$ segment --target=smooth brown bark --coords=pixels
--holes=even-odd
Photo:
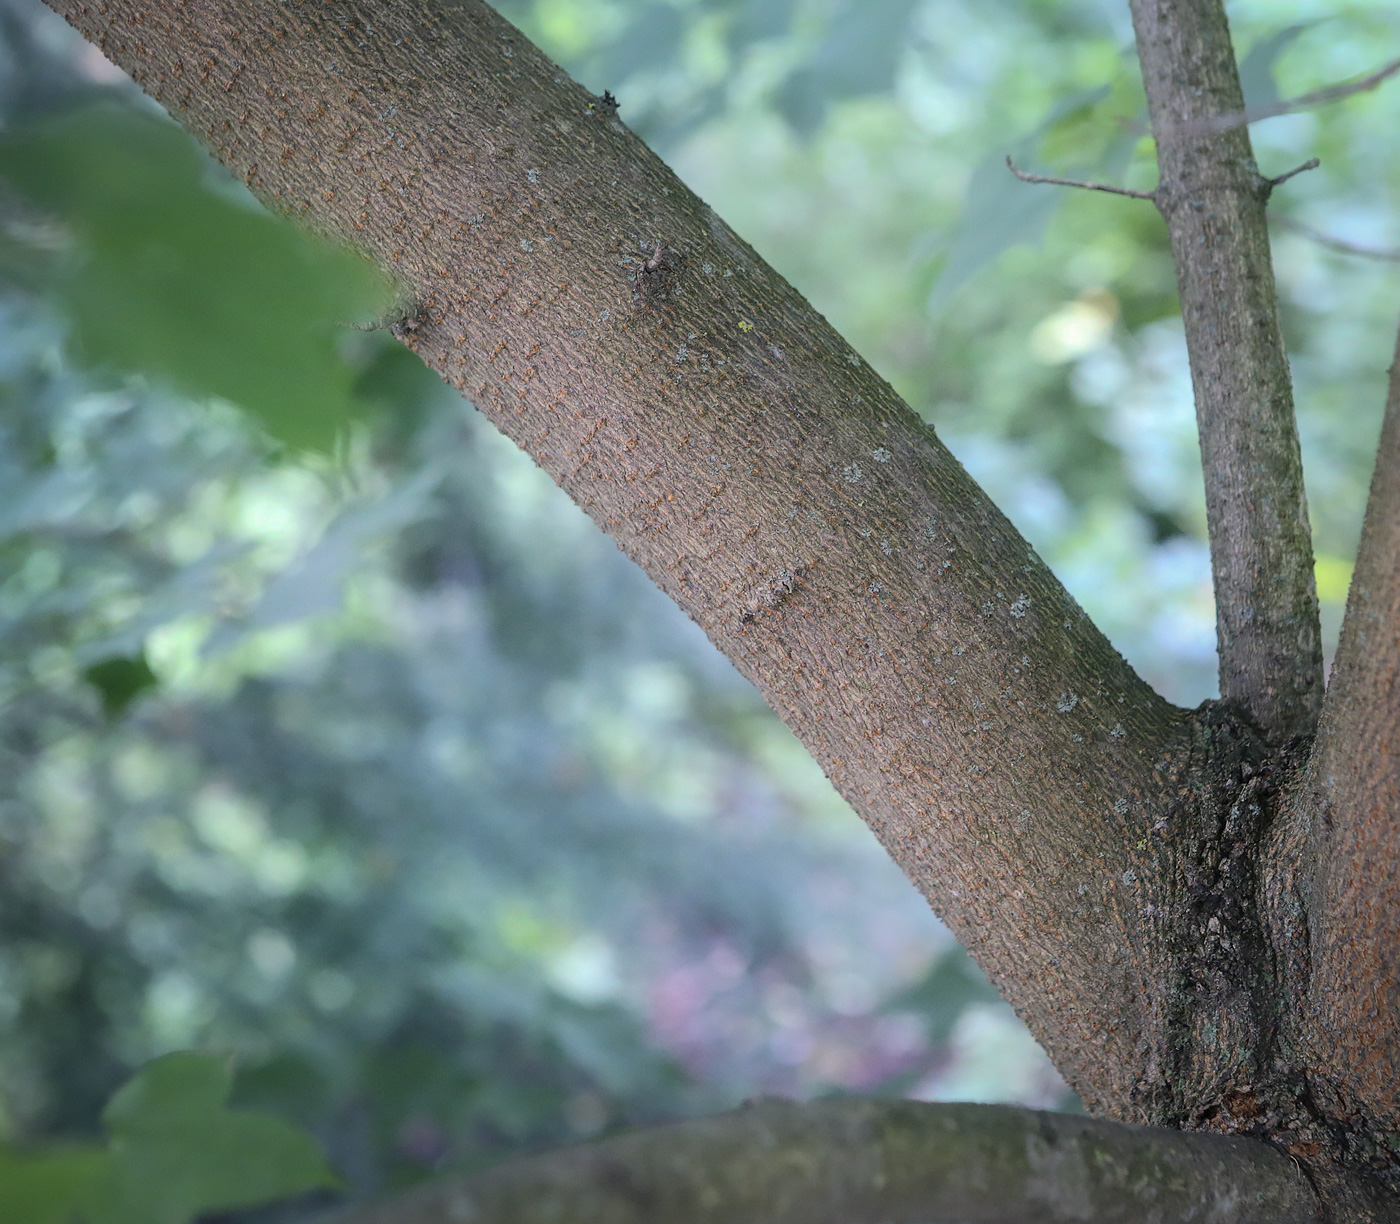
[[[1170,233],[1193,380],[1204,470],[1215,596],[1222,698],[1247,709],[1273,744],[1313,735],[1323,698],[1322,650],[1311,541],[1289,370],[1280,329],[1265,213],[1271,186],[1257,169],[1245,126],[1213,131],[1208,119],[1243,111],[1243,99],[1222,0],[1132,0],[1131,7],[1161,177],[1154,196]]]
[[[1312,1224],[1320,1219],[1311,1186],[1288,1158],[1255,1141],[1170,1132],[1002,1106],[948,1105],[847,1099],[801,1105],[771,1102],[719,1117],[658,1128],[505,1165],[477,1178],[449,1179],[336,1217],[337,1224],[700,1224],[926,1224],[937,1219],[974,1224],[1169,1224],[1197,1220],[1218,1224]]]

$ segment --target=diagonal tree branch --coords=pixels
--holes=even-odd
[[[1170,232],[1192,372],[1203,459],[1217,616],[1221,696],[1247,708],[1272,742],[1313,734],[1323,695],[1322,655],[1311,542],[1288,364],[1280,331],[1264,209],[1271,184],[1258,174],[1245,127],[1210,132],[1208,120],[1242,111],[1243,101],[1222,0],[1131,0],[1161,179],[1154,195]]]
[[[260,0],[54,0],[53,6],[96,42],[272,206],[351,243],[399,279],[419,325],[399,337],[533,456],[754,682],[1015,1005],[1090,1107],[1134,1112],[1133,1093],[1159,968],[1152,945],[1175,850],[1161,812],[1188,793],[1189,723],[1136,677],[1020,536],[935,437],[817,313],[613,116],[480,0],[335,0],[308,6]]]
[[[1311,964],[1294,967],[1312,1024],[1306,1035],[1310,1063],[1316,1068],[1313,1093],[1331,1104],[1335,1116],[1367,1119],[1379,1130],[1400,1131],[1400,719],[1400,348],[1398,344],[1362,537],[1316,753],[1294,817],[1306,841],[1302,860],[1316,862],[1316,874],[1303,900],[1310,912]]]
[[[1256,1141],[1165,1131],[996,1105],[950,1105],[846,1099],[807,1104],[769,1102],[727,1115],[666,1126],[507,1164],[473,1179],[447,1179],[335,1218],[338,1224],[651,1224],[925,1224],[934,1219],[986,1224],[1033,1220],[1040,1224],[1142,1224],[1146,1221],[1210,1220],[1215,1224],[1312,1224],[1319,1219],[1310,1186],[1288,1158]]]

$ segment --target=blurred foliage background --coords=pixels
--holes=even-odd
[[[96,1135],[103,1101],[146,1059],[185,1047],[236,1053],[232,1100],[310,1127],[355,1195],[637,1123],[734,1105],[751,1096],[875,1092],[1074,1106],[1045,1059],[781,725],[699,635],[536,470],[383,333],[353,327],[392,308],[387,290],[356,257],[318,245],[271,217],[36,0],[0,1],[0,1140]],[[1140,672],[1183,705],[1214,693],[1213,612],[1189,380],[1165,232],[1150,204],[1017,182],[1003,163],[1148,187],[1155,179],[1125,4],[1110,0],[510,0],[501,10],[595,92],[613,91],[626,121],[807,296],[933,424]],[[1400,245],[1400,85],[1253,127],[1263,173],[1322,158],[1274,196],[1276,265],[1298,399],[1329,651],[1349,581],[1400,302],[1395,261],[1342,254],[1308,234],[1390,251]],[[1400,45],[1393,4],[1255,0],[1230,6],[1250,98],[1288,96],[1372,69]],[[313,1196],[261,1218],[298,1219],[330,1200]]]

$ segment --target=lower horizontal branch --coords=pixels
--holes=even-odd
[[[1310,1224],[1318,1219],[1311,1188],[1288,1158],[1256,1141],[1148,1128],[1006,1106],[841,1099],[806,1104],[767,1102],[719,1117],[673,1124],[510,1163],[476,1178],[444,1180],[341,1216],[336,1224],[687,1224],[925,1224],[934,1218],[986,1224],[1029,1219],[1044,1224],[1120,1224],[1197,1219],[1222,1224]]]

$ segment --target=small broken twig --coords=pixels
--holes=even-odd
[[[1320,167],[1320,160],[1314,156],[1288,172],[1268,180],[1268,184],[1271,189],[1299,174]]]
[[[1018,179],[1026,182],[1052,184],[1104,192],[1139,199],[1156,200],[1155,192],[1143,191],[1090,181],[1084,181],[1027,173],[1016,166],[1009,154],[1005,159],[1008,167]]]
[[[1264,200],[1268,200],[1276,187],[1299,174],[1320,167],[1320,160],[1314,157],[1281,175],[1271,178],[1265,179],[1261,176],[1256,180],[1259,185],[1260,196]]]

